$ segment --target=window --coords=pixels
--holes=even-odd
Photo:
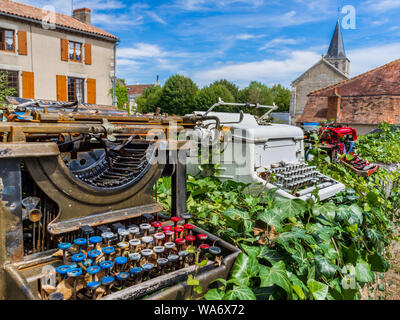
[[[68,52],[69,60],[72,61],[78,62],[82,62],[82,44],[80,43],[69,41],[68,46]]]
[[[68,77],[68,100],[69,102],[73,102],[78,101],[78,103],[84,103],[84,79]]]
[[[13,30],[9,30],[0,28],[0,51],[16,52],[15,51],[15,35]]]
[[[4,70],[0,69],[0,74],[3,74],[3,72],[6,76],[6,87],[15,89],[14,91],[14,95],[13,93],[12,96],[17,97],[19,96],[19,75],[18,71],[16,71]]]

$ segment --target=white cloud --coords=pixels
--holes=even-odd
[[[236,39],[241,40],[246,40],[262,38],[266,36],[267,35],[261,34],[262,35],[257,35],[245,33],[246,34],[240,34],[236,36]]]
[[[234,4],[243,4],[249,6],[258,7],[264,4],[264,0],[175,0],[174,6],[182,10],[189,11],[200,11],[209,10],[214,7],[228,7]]]
[[[292,51],[288,57],[284,59],[268,59],[260,61],[234,64],[198,72],[194,74],[194,80],[203,85],[223,78],[233,81],[242,87],[246,86],[250,81],[254,80],[261,81],[268,84],[280,83],[288,86],[291,82],[308,68],[314,64],[320,59],[320,55],[315,52],[307,51]]]
[[[383,45],[372,47],[361,48],[349,51],[347,54],[351,62],[350,68],[351,74],[354,76],[378,67],[392,61],[400,58],[400,43],[395,43],[391,44]]]
[[[395,9],[400,7],[400,0],[369,0],[371,1],[367,1],[366,5],[369,11],[370,10],[380,12],[380,13],[388,11],[392,9]]]
[[[156,13],[152,11],[147,11],[149,12],[146,12],[149,17],[150,15],[150,18],[156,22],[166,25],[168,23],[163,19]]]
[[[132,26],[139,25],[143,24],[143,16],[132,17],[132,16],[126,14],[120,15],[113,14],[107,13],[98,13],[92,16],[92,24],[106,26],[111,29],[117,29],[121,27],[122,26]],[[118,23],[117,24],[114,22],[118,21]]]
[[[281,47],[285,45],[294,45],[299,43],[300,41],[300,39],[281,38],[275,38],[267,43],[262,47],[258,50],[265,50],[271,48],[277,47]]]
[[[126,48],[118,48],[117,53],[118,57],[128,59],[140,59],[147,58],[162,57],[166,55],[167,53],[162,50],[159,46],[152,44],[141,43],[137,43],[134,47]]]

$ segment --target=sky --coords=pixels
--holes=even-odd
[[[223,78],[233,82],[243,89],[253,80],[262,82],[268,85],[279,84],[289,87],[291,82],[319,60],[322,54],[326,54],[337,19],[340,19],[347,56],[351,61],[351,77],[396,59],[400,58],[400,0],[203,0],[161,0],[157,1],[131,0],[17,0],[38,7],[53,5],[56,11],[67,14],[71,14],[72,2],[75,9],[85,7],[92,9],[92,24],[120,37],[117,54],[117,76],[126,80],[128,84],[141,84],[154,83],[158,74],[163,84],[171,75],[180,74],[190,77],[201,87]]]

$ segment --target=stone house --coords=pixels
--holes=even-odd
[[[299,124],[299,119],[307,103],[307,95],[311,92],[326,86],[336,84],[344,80],[349,79],[349,74],[350,62],[345,53],[342,35],[339,21],[338,20],[335,29],[327,54],[324,56],[314,65],[292,82],[290,114],[292,120],[292,124]]]
[[[86,8],[74,10],[73,16],[52,12],[35,7],[8,0],[0,0],[0,71],[7,71],[9,85],[16,89],[18,98],[41,99],[63,101],[77,101],[81,103],[112,105],[113,99],[109,92],[112,87],[115,73],[115,62],[116,46],[119,41],[117,37],[103,30],[91,25],[91,10]]]

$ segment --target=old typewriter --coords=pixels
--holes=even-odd
[[[129,115],[113,107],[81,105],[47,101],[12,99],[7,107],[0,108],[0,299],[90,300],[95,299],[184,299],[193,294],[193,289],[184,282],[195,271],[204,291],[210,282],[218,278],[226,278],[238,253],[236,248],[192,224],[191,216],[186,211],[186,163],[177,160],[190,146],[189,142],[176,139],[177,133],[194,128],[197,119],[156,114],[150,115]],[[172,212],[167,216],[156,199],[156,181],[163,175],[172,177]],[[201,267],[196,261],[206,261]]]

